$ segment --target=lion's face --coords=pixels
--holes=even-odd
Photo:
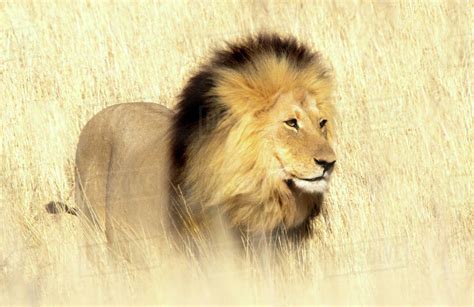
[[[303,192],[312,193],[322,193],[327,189],[328,183],[336,161],[336,156],[328,140],[329,117],[318,109],[315,96],[310,94],[304,90],[296,90],[278,95],[275,99],[275,103],[266,115],[265,121],[267,122],[269,140],[268,144],[275,160],[275,173],[291,187],[295,187]]]

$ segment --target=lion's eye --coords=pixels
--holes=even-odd
[[[286,120],[284,123],[289,126],[296,129],[299,129],[298,121],[295,119],[288,119],[290,120]]]
[[[326,119],[322,119],[319,124],[320,124],[320,128],[324,128],[327,123],[327,120]]]

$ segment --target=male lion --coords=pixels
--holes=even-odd
[[[121,240],[123,234],[157,236],[164,234],[173,234],[180,238],[216,235],[213,226],[218,225],[241,238],[250,239],[288,234],[300,241],[310,235],[312,218],[317,215],[335,163],[335,154],[330,145],[333,134],[332,78],[328,68],[323,64],[320,55],[290,37],[285,39],[277,35],[262,34],[242,40],[214,53],[209,62],[191,77],[180,96],[175,111],[153,103],[130,103],[111,106],[100,112],[89,121],[81,133],[77,151],[76,197],[82,212],[101,229],[105,231],[108,241],[112,244]]]

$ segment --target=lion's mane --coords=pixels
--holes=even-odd
[[[262,34],[247,38],[215,52],[208,63],[202,66],[190,79],[180,96],[173,122],[172,155],[174,173],[172,177],[173,189],[181,192],[190,211],[201,211],[211,208],[216,208],[225,213],[231,226],[252,233],[267,233],[273,231],[282,225],[285,219],[295,214],[295,210],[290,193],[284,182],[275,179],[268,171],[269,155],[261,122],[255,120],[254,116],[271,108],[272,104],[271,98],[278,93],[302,87],[318,97],[318,109],[332,121],[333,115],[333,106],[331,101],[332,81],[330,70],[324,65],[320,55],[290,37],[283,37],[271,34]],[[333,133],[333,125],[329,125],[329,138]]]

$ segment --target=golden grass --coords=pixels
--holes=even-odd
[[[472,177],[472,7],[468,1],[425,2],[348,2],[270,1],[162,2],[60,1],[0,1],[0,303],[217,303],[411,303],[472,304],[474,262]],[[293,34],[316,47],[332,62],[338,82],[337,105],[340,117],[337,140],[338,166],[328,197],[325,214],[318,219],[315,239],[303,254],[305,265],[289,253],[282,269],[249,262],[237,267],[229,260],[209,266],[175,257],[171,260],[166,257],[166,245],[143,244],[149,263],[142,267],[111,261],[97,237],[98,261],[90,261],[85,252],[82,225],[73,215],[46,215],[43,205],[51,199],[67,201],[72,205],[74,151],[80,129],[93,114],[107,105],[130,101],[152,101],[172,106],[186,79],[212,48],[229,39],[264,29]]]

